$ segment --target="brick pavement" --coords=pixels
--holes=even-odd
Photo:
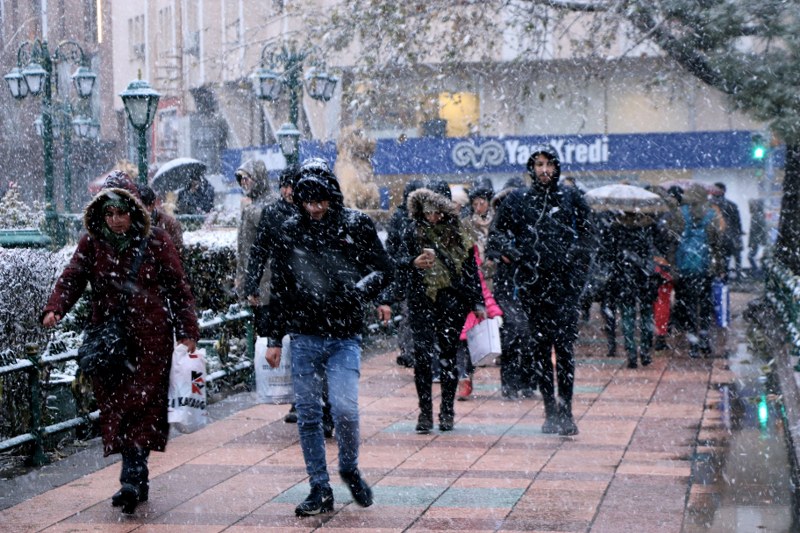
[[[329,441],[328,452],[336,503],[334,513],[315,518],[295,518],[293,508],[307,495],[308,487],[295,426],[282,422],[287,406],[256,405],[214,422],[199,432],[172,439],[166,453],[152,455],[150,502],[140,505],[131,517],[110,506],[110,495],[117,490],[118,464],[111,465],[0,512],[0,529],[5,531],[214,532],[310,531],[317,528],[368,531],[507,531],[680,532],[687,509],[707,503],[710,490],[691,481],[693,457],[721,443],[717,386],[731,381],[724,358],[689,360],[681,350],[657,353],[651,367],[627,370],[622,359],[604,357],[605,342],[595,320],[583,328],[577,348],[578,362],[574,410],[581,434],[571,438],[540,433],[543,409],[540,397],[510,402],[500,398],[498,367],[492,366],[476,370],[474,399],[456,404],[456,428],[450,433],[415,434],[416,400],[411,371],[395,365],[395,352],[374,356],[364,361],[360,393],[362,429],[361,469],[374,488],[376,504],[366,510],[355,505],[336,475],[336,446]],[[734,314],[747,302],[740,294],[734,300]]]

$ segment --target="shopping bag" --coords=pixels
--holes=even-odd
[[[206,407],[206,372],[205,353],[204,349],[197,350],[193,353],[189,353],[187,347],[182,344],[177,344],[173,353],[168,396],[168,420],[170,424],[182,433],[191,433],[205,426],[208,422],[208,415]]]
[[[473,365],[478,366],[484,359],[497,357],[501,354],[500,331],[500,326],[499,317],[483,320],[467,331],[467,340],[468,348]]]
[[[716,325],[721,328],[728,328],[730,321],[730,298],[728,285],[721,280],[715,279],[712,284],[712,290],[714,310]]]
[[[281,362],[277,368],[271,368],[266,359],[267,339],[262,337],[257,338],[255,348],[255,358],[254,362],[257,398],[262,403],[285,404],[294,402],[294,393],[291,372],[291,345],[290,338],[287,334],[282,340]]]

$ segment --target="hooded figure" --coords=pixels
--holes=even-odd
[[[485,316],[481,286],[471,239],[468,232],[460,223],[457,205],[445,196],[425,187],[411,193],[406,203],[411,222],[404,233],[401,247],[396,257],[400,277],[404,280],[409,323],[414,339],[414,375],[420,411],[416,428],[417,433],[429,433],[433,427],[432,382],[432,355],[438,352],[442,395],[439,413],[439,428],[443,431],[453,430],[454,420],[454,401],[458,380],[456,364],[459,335],[469,311],[476,311],[481,317]]]
[[[114,506],[122,506],[124,512],[132,513],[137,503],[148,499],[148,479],[147,458],[151,450],[164,451],[168,438],[167,402],[170,363],[176,338],[193,353],[200,334],[194,308],[194,300],[177,252],[165,230],[151,227],[149,215],[136,196],[120,181],[117,187],[101,190],[86,207],[83,220],[86,228],[69,263],[60,276],[43,312],[43,326],[52,327],[68,312],[85,291],[87,285],[91,285],[91,324],[100,324],[112,314],[123,316],[128,329],[130,351],[129,358],[136,368],[130,374],[116,375],[96,374],[92,376],[94,393],[99,407],[104,455],[122,453],[121,490],[111,499]],[[143,258],[132,290],[123,291],[121,281],[126,280],[140,248]]]
[[[274,367],[280,364],[281,340],[287,332],[291,336],[292,372],[299,435],[311,487],[310,495],[294,510],[298,516],[309,516],[332,511],[334,502],[326,462],[323,417],[323,394],[326,380],[339,450],[339,471],[357,504],[365,507],[372,504],[372,492],[358,471],[359,430],[358,385],[360,370],[361,336],[366,307],[392,279],[393,265],[379,239],[372,220],[361,212],[344,207],[342,194],[335,175],[327,167],[302,165],[292,194],[298,213],[285,221],[272,246],[272,291],[267,318],[268,347],[267,360]]]
[[[245,277],[247,273],[250,251],[256,237],[260,220],[264,209],[273,199],[269,193],[269,186],[268,175],[265,163],[259,159],[251,159],[242,164],[237,170],[235,174],[236,179],[247,199],[243,204],[240,223],[237,236],[237,265],[235,281],[237,292],[241,300],[245,300],[247,296],[244,291]],[[264,305],[268,301],[269,291],[269,272],[266,268],[262,273],[259,285],[259,297]]]
[[[530,321],[536,372],[545,408],[545,421],[542,432],[573,435],[579,432],[572,416],[571,405],[575,370],[573,344],[577,337],[578,305],[588,266],[588,250],[591,239],[590,211],[581,194],[574,188],[559,187],[560,162],[555,152],[546,147],[533,153],[526,164],[533,184],[527,189],[515,189],[503,200],[493,222],[486,248],[486,256],[496,262],[502,262],[513,267],[515,289]],[[550,356],[555,348],[559,400],[554,398],[554,383]]]

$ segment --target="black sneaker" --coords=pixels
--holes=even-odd
[[[290,410],[284,417],[284,422],[287,423],[297,423],[297,418],[296,407],[294,403],[291,406]]]
[[[362,507],[370,507],[373,503],[373,495],[371,489],[363,479],[360,474],[360,473],[357,469],[351,472],[339,471],[342,479],[346,484],[355,502]]]
[[[560,427],[558,433],[562,436],[573,436],[579,434],[578,428],[574,421],[573,417],[571,415],[567,416],[566,415],[562,417]]]
[[[439,427],[440,431],[445,432],[454,430],[454,415],[448,413],[446,414],[440,414],[439,419]]]
[[[331,487],[323,487],[319,485],[313,485],[309,496],[300,504],[296,507],[295,512],[296,516],[313,516],[333,511],[334,507],[334,499]]]

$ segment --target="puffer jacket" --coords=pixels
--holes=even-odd
[[[285,221],[270,247],[273,260],[272,293],[267,314],[266,332],[274,346],[287,333],[293,333],[340,339],[353,337],[362,333],[366,304],[378,297],[379,293],[391,282],[394,270],[391,260],[381,243],[372,220],[362,212],[344,207],[338,182],[333,174],[301,176],[295,188],[295,197],[297,202],[299,192],[311,186],[325,188],[331,200],[329,209],[321,221],[314,220],[302,209]],[[314,180],[313,185],[303,180]]]

